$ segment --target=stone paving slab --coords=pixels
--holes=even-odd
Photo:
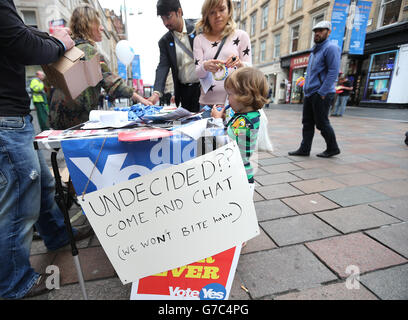
[[[318,168],[314,168],[312,169],[308,169],[293,171],[291,173],[305,180],[310,179],[314,179],[326,177],[331,176],[334,174],[330,172],[325,169]]]
[[[269,236],[280,246],[290,245],[323,238],[339,235],[339,233],[331,227],[320,220],[313,215],[309,214],[309,215],[290,217],[261,223],[262,227]]]
[[[360,168],[355,167],[352,165],[332,165],[324,167],[326,170],[335,174],[348,174],[360,172],[364,171]]]
[[[325,197],[338,204],[344,207],[352,206],[362,204],[380,201],[389,199],[389,197],[381,193],[364,186],[354,186],[320,193]]]
[[[319,194],[312,194],[308,195],[283,199],[282,201],[297,212],[297,213],[302,214],[323,211],[340,207],[331,201],[325,198]]]
[[[345,281],[341,283],[338,283],[322,286],[301,291],[287,294],[276,297],[274,300],[378,300],[378,298],[363,286],[361,284],[359,289],[347,289]]]
[[[255,176],[255,180],[263,186],[273,185],[285,183],[293,182],[301,180],[301,179],[292,174],[288,172],[283,172],[285,173],[280,173],[264,175],[256,177]]]
[[[361,284],[362,283],[379,297],[384,300],[408,300],[408,264],[398,266],[364,275],[360,277]]]
[[[354,174],[341,175],[333,177],[333,179],[338,181],[342,183],[347,186],[354,186],[367,185],[377,183],[383,181],[381,178],[365,173],[352,173]]]
[[[79,258],[83,273],[84,280],[86,281],[112,277],[116,275],[114,268],[107,257],[102,247],[90,247],[92,248],[81,249],[79,252]],[[61,285],[70,284],[78,282],[78,278],[72,255],[70,251],[62,251],[64,252],[59,252],[53,263],[59,267],[61,274]]]
[[[400,221],[382,212],[367,205],[352,206],[354,207],[341,208],[334,210],[315,214],[330,225],[344,233],[348,233],[368,229],[399,222]]]
[[[256,188],[256,191],[263,197],[268,200],[272,200],[282,198],[293,196],[301,195],[304,193],[289,184],[285,183],[286,184],[281,184]]]
[[[275,219],[284,217],[293,216],[297,215],[295,211],[290,208],[281,201],[279,200],[271,200],[265,201],[256,202],[255,205],[258,221],[263,221]]]
[[[387,195],[387,196],[392,197],[399,197],[408,196],[408,180],[397,180],[399,181],[394,181],[384,182],[372,185],[369,187],[372,189]]]
[[[249,295],[246,291],[242,289],[243,283],[238,273],[236,273],[232,284],[230,293],[229,300],[249,300],[251,299]]]
[[[385,180],[393,180],[404,179],[408,178],[408,170],[406,170],[398,168],[388,168],[390,169],[385,169],[370,171],[371,176],[372,175],[377,176]]]
[[[276,158],[260,159],[257,162],[263,167],[280,164],[292,163],[293,161],[285,157],[274,157]]]
[[[406,263],[406,259],[387,248],[376,241],[361,233],[357,233],[306,243],[306,246],[313,252],[332,270],[342,278],[346,278],[351,275],[346,271],[349,266],[355,266],[359,268],[360,274],[379,269],[401,264]]]
[[[287,163],[285,164],[280,164],[262,167],[263,170],[269,173],[277,173],[293,171],[301,170],[302,168],[299,167],[292,163]]]
[[[369,205],[387,213],[399,219],[404,221],[408,221],[408,198],[404,197],[405,198],[398,199],[394,199],[386,201],[372,203]]]
[[[237,271],[245,286],[253,299],[258,299],[265,296],[272,295],[295,289],[306,289],[330,281],[335,280],[338,278],[328,269],[309,251],[303,245],[297,245],[284,248],[258,252],[241,256],[237,269]]]
[[[387,226],[374,230],[366,231],[366,235],[367,234],[376,240],[387,246],[406,258],[408,258],[408,223],[404,222],[406,223],[396,224],[391,226]]]
[[[258,251],[265,250],[273,249],[277,247],[275,243],[269,238],[262,228],[260,228],[260,235],[248,241],[247,242],[246,246],[242,247],[241,254],[245,254]]]
[[[291,183],[293,186],[307,194],[326,191],[331,190],[337,189],[345,187],[345,185],[334,180],[326,177],[326,178],[315,179],[298,182]]]
[[[86,281],[85,286],[87,294],[89,300],[130,300],[131,290],[132,284],[123,285],[118,277],[106,279],[93,281]],[[72,284],[64,286],[61,290],[52,290],[48,295],[48,300],[83,300],[82,292],[79,284]]]

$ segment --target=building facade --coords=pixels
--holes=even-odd
[[[310,51],[313,45],[313,37],[312,26],[323,20],[330,20],[334,1],[326,0],[292,0],[288,1],[282,0],[243,0],[236,4],[237,13],[236,20],[240,29],[244,30],[249,34],[251,41],[253,65],[263,71],[267,78],[272,92],[271,99],[273,103],[301,103],[303,99],[303,89],[296,84],[297,80],[305,75]]]
[[[119,33],[121,29],[120,23],[117,21],[122,19],[115,16],[113,12],[107,15],[104,9],[100,6],[99,1],[95,0],[14,0],[18,12],[26,24],[37,28],[42,31],[51,33],[55,27],[68,27],[71,15],[74,9],[80,4],[87,3],[93,6],[100,14],[102,24],[105,30],[102,43],[97,43],[98,49],[113,72],[117,72],[117,61],[115,51],[116,44],[120,40]],[[35,75],[35,71],[39,70],[40,66],[27,66],[26,73],[27,85]]]
[[[301,103],[303,99],[303,89],[299,84],[300,78],[305,76],[310,50],[314,46],[312,27],[319,22],[325,20],[331,21],[335,0],[243,0],[235,2],[236,13],[235,17],[239,27],[247,32],[251,38],[253,65],[263,71],[268,79],[272,92],[272,103]],[[408,44],[408,0],[377,0],[371,1],[371,10],[367,25],[366,44],[362,55],[349,55],[350,41],[355,14],[360,4],[356,0],[350,0],[346,17],[347,21],[343,41],[341,71],[352,80],[354,89],[349,104],[353,105],[401,107],[408,105],[408,100],[401,85],[408,82],[407,48],[404,44]]]

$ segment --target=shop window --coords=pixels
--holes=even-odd
[[[293,70],[292,79],[292,84],[291,88],[292,88],[291,94],[291,98],[290,102],[294,104],[299,104],[303,102],[303,86],[302,81],[298,81],[301,77],[305,78],[306,76],[306,68],[301,68]]]
[[[401,6],[402,0],[382,0],[381,4],[378,28],[398,22]]]
[[[392,51],[387,53],[377,54],[373,55],[371,59],[371,66],[369,72],[367,83],[365,96],[365,100],[373,100],[385,102],[387,101],[389,90],[391,84],[392,76],[396,59],[397,51]]]
[[[299,48],[298,49],[299,41],[299,32],[300,26],[298,25],[293,27],[292,26],[291,33],[291,39],[290,46],[291,44],[290,53],[292,53],[297,52]]]

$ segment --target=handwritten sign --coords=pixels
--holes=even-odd
[[[193,263],[234,247],[258,235],[259,231],[252,196],[238,147],[234,142],[208,154],[178,165],[131,180],[85,195],[81,205],[100,242],[123,284]]]

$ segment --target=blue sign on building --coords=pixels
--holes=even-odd
[[[127,81],[127,69],[125,65],[119,60],[118,61],[118,75],[123,79],[126,81]]]
[[[358,1],[357,4],[353,27],[350,42],[349,54],[362,55],[364,52],[365,41],[367,25],[367,22],[369,18],[372,2],[370,1]]]
[[[331,21],[332,25],[332,31],[330,37],[331,40],[337,44],[342,51],[345,32],[345,29],[347,21],[348,13],[350,5],[350,0],[336,0],[334,4]]]
[[[132,63],[132,78],[135,79],[141,79],[140,62],[140,57],[139,55],[135,55],[133,60]]]

